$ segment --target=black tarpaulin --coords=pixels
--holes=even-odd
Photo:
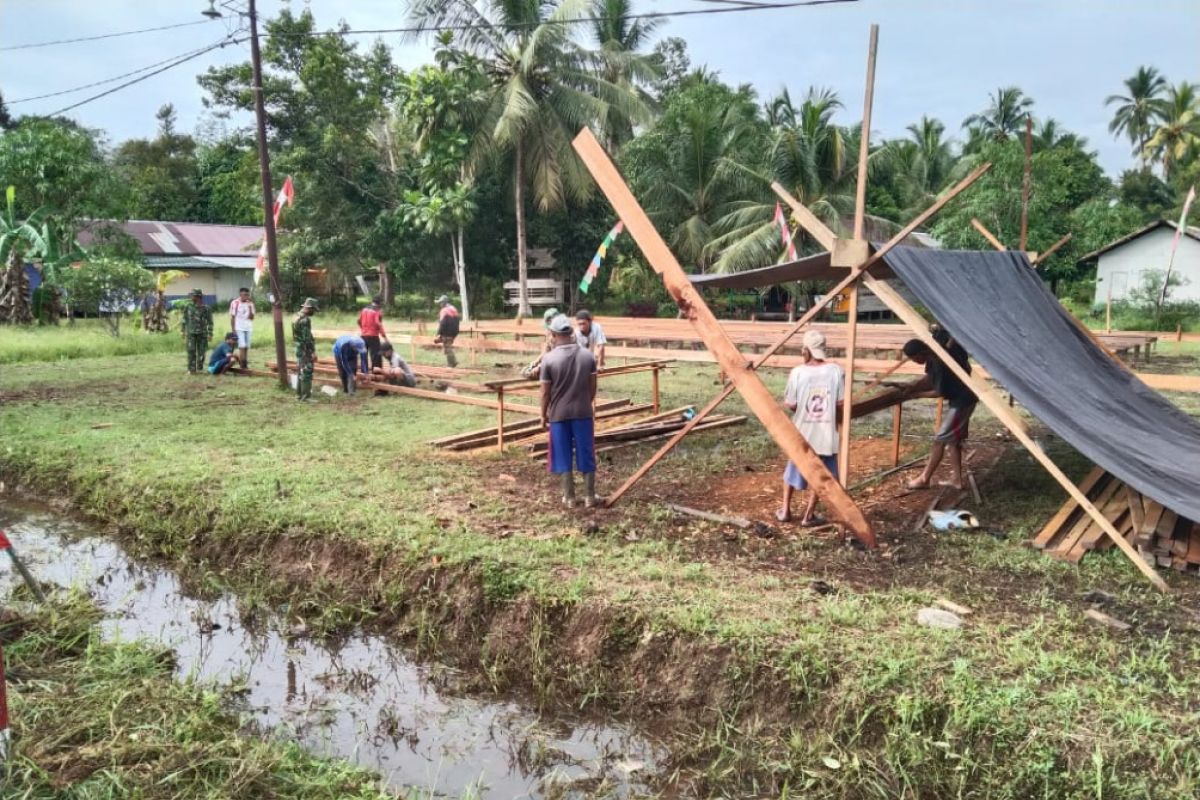
[[[1200,424],[1118,364],[1077,327],[1020,252],[941,251],[896,247],[885,258],[913,293],[989,373],[1037,418],[1092,461],[1144,495],[1192,521],[1200,521]]]

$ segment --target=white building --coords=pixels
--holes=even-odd
[[[1130,292],[1141,287],[1147,273],[1156,271],[1164,274],[1170,260],[1171,249],[1178,227],[1173,221],[1160,220],[1083,257],[1079,263],[1097,263],[1097,279],[1094,300],[1095,305],[1105,305],[1110,293],[1113,301],[1128,299]],[[1170,300],[1200,302],[1200,229],[1189,225],[1182,233],[1171,269],[1172,276],[1178,275],[1182,283],[1172,289],[1169,295]]]

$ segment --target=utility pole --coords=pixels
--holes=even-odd
[[[256,6],[255,0],[248,0],[248,10],[253,78],[253,87],[262,191],[265,239],[270,282],[277,368],[281,388],[288,389],[286,344],[284,333],[281,284],[279,273],[276,234],[273,211],[274,196],[267,143],[261,58],[258,36]]]

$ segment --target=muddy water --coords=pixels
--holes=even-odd
[[[660,754],[651,743],[618,726],[540,716],[517,703],[481,700],[444,691],[453,681],[453,672],[417,664],[386,638],[362,634],[351,636],[333,649],[306,639],[302,630],[279,618],[243,622],[234,595],[207,600],[187,595],[173,572],[132,560],[112,540],[83,525],[27,503],[0,496],[0,528],[7,529],[18,553],[39,580],[85,589],[105,612],[104,633],[110,638],[147,640],[175,650],[178,676],[242,687],[245,706],[259,728],[281,738],[295,740],[317,754],[346,759],[380,773],[391,788],[417,787],[438,797],[634,797],[649,791],[645,783]],[[0,595],[6,594],[18,579],[6,557],[0,555]]]

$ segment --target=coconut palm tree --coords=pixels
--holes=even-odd
[[[977,126],[986,134],[998,140],[1003,140],[1019,132],[1033,104],[1033,100],[1025,95],[1017,86],[998,88],[994,94],[989,95],[990,105],[982,112],[968,116],[963,123],[963,127],[968,128]]]
[[[1162,162],[1164,180],[1170,178],[1172,165],[1182,159],[1191,147],[1200,147],[1200,100],[1197,96],[1196,85],[1185,81],[1171,87],[1161,109],[1161,117],[1150,138],[1146,141],[1143,152],[1148,157],[1153,157]]]
[[[917,213],[930,205],[948,182],[955,163],[951,140],[944,138],[945,126],[939,119],[923,116],[920,121],[907,127],[909,138],[894,145],[893,166],[904,197],[904,204],[908,215]]]
[[[652,104],[652,99],[644,87],[661,75],[661,69],[653,58],[641,52],[662,19],[632,19],[632,3],[628,0],[593,0],[591,10],[593,18],[592,35],[597,46],[598,68],[605,80],[634,94],[648,107]],[[606,134],[606,143],[610,151],[615,153],[621,145],[634,137],[634,122],[610,105],[601,124]]]
[[[0,217],[0,258],[5,266],[0,277],[0,323],[19,324],[29,324],[33,322],[29,282],[25,272],[26,259],[36,257],[46,250],[46,242],[43,236],[42,223],[48,212],[45,207],[37,209],[27,218],[23,220],[17,218],[15,210],[15,187],[8,186],[6,192],[6,210]]]
[[[1141,160],[1144,169],[1148,167],[1146,144],[1152,132],[1154,120],[1161,115],[1163,108],[1161,96],[1167,86],[1166,81],[1154,67],[1141,66],[1134,75],[1124,81],[1127,93],[1110,95],[1105,100],[1106,105],[1118,104],[1108,128],[1112,134],[1126,136],[1133,146],[1133,151]]]
[[[516,224],[520,314],[528,314],[526,219],[526,190],[536,210],[544,212],[562,207],[568,199],[584,200],[592,190],[589,176],[569,144],[580,128],[620,117],[636,123],[649,118],[649,107],[637,94],[606,79],[596,68],[601,58],[571,40],[573,26],[565,22],[588,14],[589,0],[562,0],[558,3],[523,0],[410,0],[409,13],[418,34],[436,28],[454,28],[459,45],[480,59],[491,84],[472,151],[472,161],[511,157]]]

